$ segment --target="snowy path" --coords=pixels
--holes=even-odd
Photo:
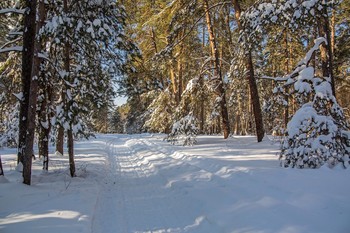
[[[172,183],[162,173],[161,169],[168,169],[175,165],[175,170],[182,169],[186,169],[185,173],[202,169],[190,165],[178,159],[172,158],[168,155],[154,148],[155,145],[145,139],[129,140],[121,140],[121,138],[106,139],[106,149],[108,158],[106,164],[106,170],[105,179],[101,186],[101,191],[99,194],[93,219],[93,232],[115,233],[142,232],[223,232],[217,226],[201,213],[201,202],[187,195],[186,191],[180,188],[176,188],[172,187]]]

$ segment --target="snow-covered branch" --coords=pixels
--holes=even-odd
[[[300,73],[308,67],[314,53],[318,50],[319,50],[320,45],[323,43],[327,44],[327,40],[323,37],[320,37],[314,40],[314,45],[306,54],[304,58],[299,61],[297,66],[296,67],[293,71],[293,72],[285,76],[281,77],[276,77],[266,76],[258,77],[261,79],[265,79],[272,80],[278,82],[284,82],[289,80],[289,82],[287,82],[287,85],[294,83],[289,79],[293,79],[298,76],[299,76]]]
[[[6,47],[11,44],[13,44],[18,41],[22,39],[23,38],[17,38],[13,40],[6,43],[1,47],[0,48],[0,49],[4,49]]]
[[[13,46],[15,47],[11,47],[0,49],[0,53],[10,52],[14,51],[18,52],[22,52],[23,51],[23,47],[21,46]]]
[[[25,13],[25,9],[8,8],[7,8],[3,9],[0,9],[0,14],[8,14],[10,13],[23,14]]]

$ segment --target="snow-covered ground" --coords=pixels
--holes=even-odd
[[[67,157],[51,156],[49,173],[41,172],[41,160],[34,161],[32,187],[21,184],[21,173],[15,171],[16,159],[14,149],[0,150],[6,175],[0,179],[0,233],[21,232],[45,233],[78,232],[86,233],[177,232],[193,232],[216,233],[222,232],[243,233],[253,232],[260,233],[276,232],[287,233],[350,233],[350,184],[350,171],[337,168],[332,170],[326,167],[316,170],[283,169],[279,166],[278,155],[278,145],[268,140],[257,144],[254,137],[235,137],[225,140],[217,136],[202,136],[198,138],[199,144],[193,147],[174,146],[162,141],[163,135],[98,135],[96,139],[77,142],[75,147],[78,176],[74,178],[69,177]]]

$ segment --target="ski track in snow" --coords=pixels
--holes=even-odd
[[[215,175],[210,172],[195,165],[191,165],[186,159],[181,159],[170,156],[158,146],[146,139],[136,139],[128,140],[128,138],[104,138],[106,141],[106,151],[107,157],[106,162],[105,179],[100,183],[101,188],[97,200],[92,220],[92,233],[102,232],[106,233],[153,232],[223,232],[217,225],[200,212],[201,202],[192,198],[182,187],[173,187],[172,183],[161,173],[162,169],[175,169],[177,174],[179,169],[186,169],[182,172],[192,173],[194,171],[198,171],[199,175],[209,179]]]

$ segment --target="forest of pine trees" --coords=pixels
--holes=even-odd
[[[0,146],[18,147],[18,162],[23,165],[24,183],[30,184],[31,161],[34,144],[38,143],[39,155],[43,157],[43,169],[48,169],[49,145],[55,144],[57,153],[63,154],[63,144],[67,141],[71,175],[75,176],[74,157],[74,138],[89,137],[96,133],[127,133],[156,132],[169,134],[168,140],[173,142],[184,137],[184,144],[194,144],[196,134],[221,134],[225,139],[231,135],[256,135],[259,143],[266,133],[284,137],[280,156],[284,167],[319,167],[325,163],[332,165],[340,162],[347,166],[349,152],[350,78],[350,1],[332,0],[269,0],[263,1],[241,0],[80,0],[8,0],[0,2]],[[116,95],[126,96],[128,102],[124,105],[117,107],[112,104]]]

